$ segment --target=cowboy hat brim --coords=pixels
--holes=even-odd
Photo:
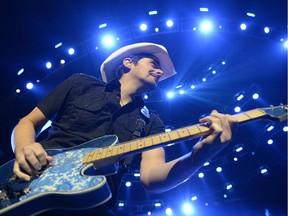
[[[161,81],[172,76],[176,74],[173,63],[165,47],[161,45],[153,43],[144,42],[142,43],[137,43],[125,46],[117,50],[110,55],[101,65],[100,70],[103,82],[109,82],[114,79],[114,71],[122,62],[125,58],[132,55],[141,53],[145,53],[150,54],[156,56],[159,60],[161,69],[163,70],[163,74],[160,78],[159,81]]]

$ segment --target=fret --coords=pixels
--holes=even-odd
[[[132,141],[131,144],[131,149],[132,151],[137,150],[137,142],[136,141]]]
[[[111,146],[110,145],[107,149],[107,153],[106,156],[109,157],[112,155],[112,151],[113,147]]]
[[[103,149],[101,149],[103,148],[99,149],[96,155],[96,160],[99,160],[102,156]]]
[[[99,150],[94,151],[92,152],[93,154],[90,160],[94,161],[95,159],[96,161],[97,155],[97,154]]]
[[[124,143],[124,152],[129,152],[131,147],[131,142],[127,142],[129,143]]]
[[[171,141],[170,140],[169,135],[166,133],[162,133],[161,135],[160,133],[161,142],[164,143]]]
[[[147,137],[146,139],[145,137],[145,145],[146,147],[151,146],[153,145],[152,138],[151,137]]]
[[[124,148],[123,144],[119,144],[121,145],[118,145],[118,152],[117,153],[118,155],[123,153],[124,152]]]
[[[240,122],[248,121],[249,120],[258,118],[263,116],[266,115],[264,112],[258,109],[256,110],[252,110],[236,115],[233,116]]]
[[[118,151],[118,145],[114,145],[116,146],[113,146],[112,155],[113,156],[117,155]]]
[[[156,145],[161,143],[160,136],[159,135],[155,135],[152,137],[153,145]]]
[[[179,134],[180,137],[182,138],[186,137],[190,135],[189,130],[188,132],[187,128],[181,128],[177,130]]]
[[[173,131],[172,131],[168,133],[171,141],[175,140],[180,138],[179,134],[177,130]]]
[[[108,148],[103,148],[103,150],[101,156],[102,159],[106,157],[107,149]]]
[[[138,148],[136,149],[144,148],[145,146],[144,139],[139,139],[137,142],[137,146]]]

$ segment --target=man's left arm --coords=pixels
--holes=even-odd
[[[140,173],[141,181],[146,189],[151,192],[157,193],[169,190],[189,179],[205,162],[211,159],[219,153],[224,148],[225,148],[232,138],[232,132],[237,122],[232,116],[219,113],[217,111],[213,111],[210,115],[201,119],[200,118],[200,123],[209,123],[209,134],[205,136],[202,140],[195,145],[189,153],[181,157],[166,163],[165,160],[165,153],[163,148],[159,148],[147,151],[142,153],[142,157],[140,169]]]

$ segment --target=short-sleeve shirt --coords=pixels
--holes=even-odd
[[[39,142],[46,148],[62,148],[71,147],[78,145],[95,138],[111,134],[117,135],[120,142],[127,141],[133,139],[133,132],[136,127],[136,122],[141,114],[141,110],[144,106],[144,100],[139,96],[135,97],[133,101],[122,107],[120,105],[120,82],[115,80],[107,84],[91,76],[84,74],[74,74],[59,85],[40,102],[37,106],[48,119],[52,120],[52,124],[46,139]],[[164,124],[155,111],[150,113],[148,120],[144,130],[142,136],[146,136],[158,133],[164,132]]]

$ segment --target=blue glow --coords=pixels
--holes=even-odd
[[[204,172],[203,174],[202,172],[198,174],[199,179],[200,178],[203,178],[204,176]]]
[[[57,44],[56,43],[55,48],[60,48],[58,47],[62,46],[62,42],[61,42]]]
[[[258,93],[254,93],[252,97],[254,100],[255,98],[255,100],[259,98],[259,94]]]
[[[248,12],[245,14],[250,17],[256,17],[256,15],[254,13]]]
[[[68,55],[73,55],[75,52],[74,48],[69,48],[68,53],[70,54]]]
[[[115,42],[115,40],[113,36],[111,35],[105,35],[102,39],[102,44],[106,47],[110,47],[114,46]]]
[[[273,144],[273,140],[271,139],[270,138],[267,142],[267,144],[272,145]]]
[[[107,27],[107,23],[102,23],[104,24],[100,24],[99,27],[98,25],[99,29]]]
[[[284,47],[288,48],[288,40],[284,42]]]
[[[191,197],[191,201],[196,201],[198,198],[196,195]]]
[[[140,27],[141,32],[142,31],[146,31],[148,27],[146,24],[141,24]]]
[[[241,111],[241,108],[238,106],[234,108],[234,111],[237,113]]]
[[[167,98],[171,99],[172,98],[174,97],[174,92],[171,91],[166,94]]]
[[[270,31],[269,27],[265,27],[264,30],[264,31],[267,35]]]
[[[166,208],[165,212],[167,216],[168,214],[169,216],[173,214],[173,212],[171,208]]]
[[[189,203],[184,203],[182,206],[182,211],[184,215],[192,215],[194,212],[192,205]]]
[[[155,15],[159,13],[155,10],[153,11],[149,11],[149,15]]]
[[[236,148],[236,150],[234,151],[239,152],[243,150],[243,147],[239,146],[241,147]]]
[[[166,23],[167,27],[172,27],[174,24],[175,23],[171,20],[168,20]]]
[[[200,12],[208,12],[210,10],[207,8],[199,8]]]
[[[237,97],[237,101],[239,101],[243,99],[245,97],[243,96],[245,95],[241,94]]]
[[[208,33],[212,31],[213,27],[212,22],[205,20],[207,21],[203,21],[200,26],[200,30],[205,33]]]
[[[184,90],[180,90],[179,93],[181,95],[185,94],[185,91]]]
[[[244,23],[243,22],[240,26],[241,30],[246,30],[247,28],[246,24]]]
[[[132,185],[130,181],[128,181],[125,183],[126,187],[131,187],[131,185]]]
[[[19,70],[17,74],[18,76],[22,74],[24,72],[24,68],[23,68]]]
[[[33,85],[34,86],[32,82],[28,82],[26,85],[26,88],[29,90],[33,89]]]
[[[232,184],[227,184],[226,187],[227,190],[233,189],[231,188],[233,187]]]
[[[222,172],[222,168],[221,167],[217,167],[216,170],[218,172]]]
[[[51,62],[47,62],[46,64],[46,68],[49,69],[51,69],[52,65],[52,63]]]

